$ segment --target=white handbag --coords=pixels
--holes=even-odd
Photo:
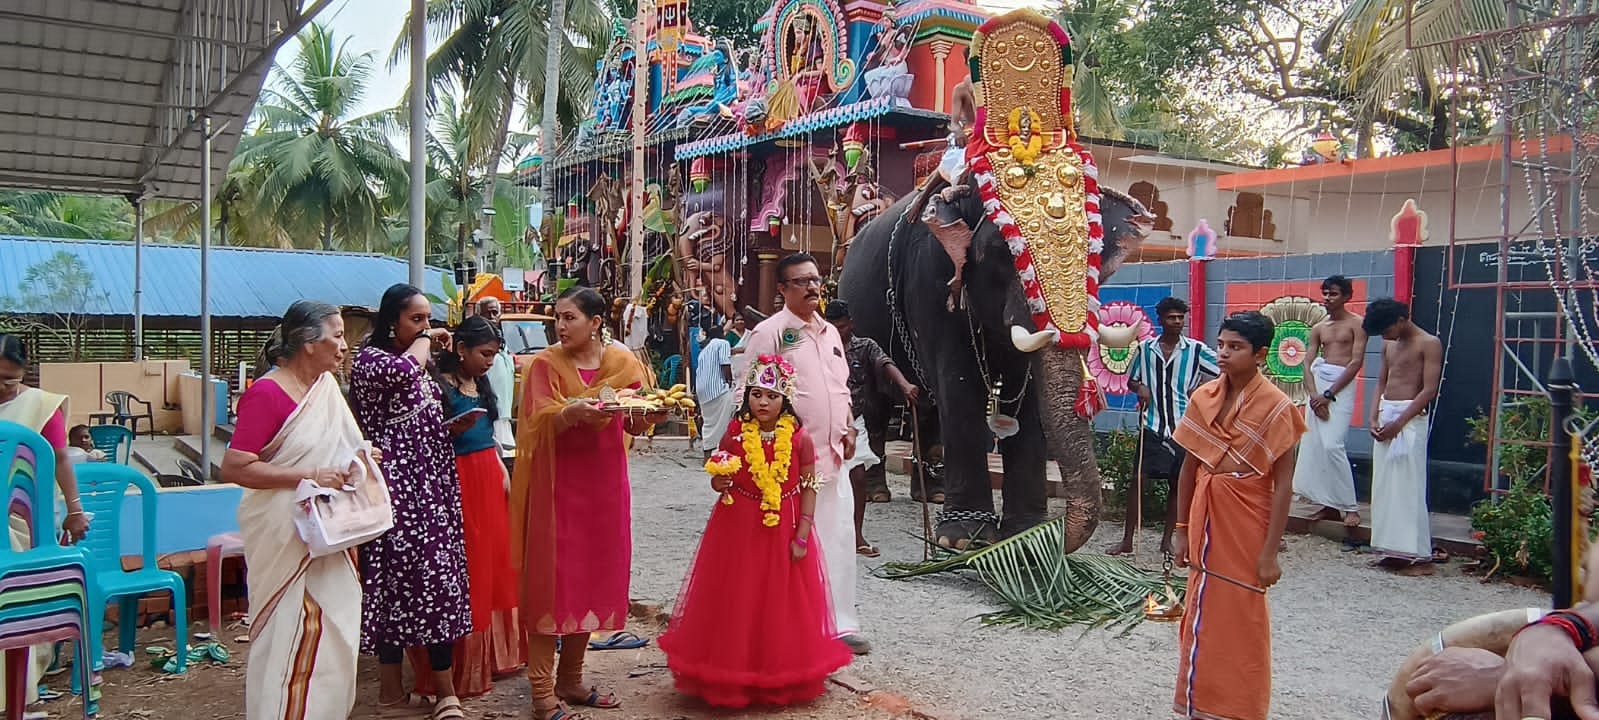
[[[299,535],[309,548],[311,558],[330,555],[373,540],[393,527],[394,519],[390,495],[380,468],[371,455],[371,447],[368,442],[354,452],[348,484],[342,489],[325,488],[308,479],[302,479],[297,489],[294,522]]]

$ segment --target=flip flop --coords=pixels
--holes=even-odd
[[[567,701],[573,705],[603,709],[612,709],[621,707],[621,703],[613,693],[608,692],[603,695],[598,691],[597,686],[589,689],[589,694],[585,699],[578,701],[568,699]]]
[[[589,642],[589,648],[595,650],[635,649],[645,647],[649,641],[641,638],[632,632],[622,631],[613,634],[607,641],[593,641]]]
[[[466,715],[458,697],[454,696],[448,696],[440,699],[434,707],[431,716],[432,720],[466,720]]]
[[[1439,564],[1447,564],[1451,557],[1449,552],[1441,547],[1433,547],[1431,563]]]
[[[869,544],[862,544],[857,547],[857,553],[863,557],[874,558],[880,556],[880,550]]]
[[[421,715],[431,715],[435,702],[434,698],[411,692],[404,699],[394,702],[387,703],[379,701],[376,705],[377,713],[380,717],[411,717]]]

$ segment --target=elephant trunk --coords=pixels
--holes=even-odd
[[[1069,554],[1084,545],[1096,530],[1101,510],[1101,480],[1095,460],[1094,437],[1091,420],[1078,414],[1074,407],[1082,385],[1084,362],[1083,350],[1054,347],[1040,354],[1041,373],[1040,408],[1049,458],[1055,461],[1059,468],[1066,505],[1066,526],[1065,549]]]

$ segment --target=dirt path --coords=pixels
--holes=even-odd
[[[996,608],[990,593],[971,577],[958,576],[887,582],[868,573],[878,563],[919,559],[920,505],[910,502],[903,476],[890,475],[895,498],[891,504],[869,506],[867,534],[883,556],[859,564],[859,608],[874,653],[858,659],[846,673],[898,695],[945,720],[1009,717],[1140,719],[1168,716],[1176,668],[1176,627],[1146,623],[1126,638],[1071,629],[1059,634],[979,626],[970,618]],[[1272,717],[1279,720],[1366,720],[1373,717],[1391,674],[1411,648],[1442,626],[1482,612],[1547,604],[1547,595],[1505,584],[1484,584],[1445,565],[1437,577],[1400,577],[1367,567],[1368,556],[1340,552],[1338,544],[1318,537],[1291,536],[1283,559],[1284,579],[1272,592],[1274,691]],[[634,598],[665,607],[673,602],[714,500],[700,469],[699,455],[675,442],[641,448],[632,460],[634,496]],[[586,714],[597,720],[732,718],[889,718],[905,708],[869,706],[859,695],[836,686],[814,705],[779,712],[716,713],[676,694],[654,643],[645,649],[591,652],[592,679],[617,692],[625,708]],[[107,671],[103,718],[242,718],[244,645],[233,645],[235,659],[228,665],[196,668],[183,676],[162,676],[147,667]],[[491,695],[465,703],[473,718],[524,718],[529,704],[525,678],[502,679]],[[364,658],[357,718],[365,718],[376,693],[375,668]],[[1147,531],[1141,538],[1140,566],[1158,567],[1157,535]],[[1084,552],[1099,552],[1122,532],[1119,525],[1103,524]],[[76,701],[69,698],[44,704],[53,717],[76,716]],[[171,643],[171,630],[145,630],[138,647]],[[632,630],[653,640],[659,629],[650,623],[633,623]],[[55,676],[51,684],[65,691],[66,676]]]
[[[859,694],[837,683],[830,683],[826,695],[812,703],[777,712],[756,710],[739,712],[717,711],[674,691],[663,653],[652,644],[637,650],[590,651],[587,656],[588,682],[615,691],[624,707],[610,710],[589,710],[581,714],[591,720],[677,720],[763,718],[786,720],[817,720],[843,718],[887,720],[895,716],[892,698]],[[229,643],[236,657],[228,664],[209,664],[192,668],[183,675],[164,675],[145,665],[106,671],[100,718],[146,720],[222,720],[243,718],[244,663],[248,645]],[[492,693],[462,702],[469,718],[518,720],[529,717],[529,686],[525,677],[519,676],[498,680]],[[372,658],[362,658],[357,708],[350,718],[360,720],[379,717],[371,708],[377,700],[376,665]],[[56,718],[70,718],[79,714],[76,698],[69,696],[40,706]],[[171,646],[171,630],[145,630],[140,637],[140,648],[155,645]],[[660,630],[653,622],[635,622],[632,629],[641,636],[653,638]],[[52,677],[50,683],[65,692],[67,681],[65,674]],[[847,674],[838,679],[851,682]]]

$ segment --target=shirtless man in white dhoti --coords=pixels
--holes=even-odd
[[[1355,409],[1355,382],[1362,368],[1368,337],[1362,327],[1362,318],[1345,309],[1352,296],[1352,282],[1342,275],[1334,275],[1323,281],[1321,288],[1328,316],[1312,328],[1308,351],[1313,360],[1304,381],[1309,398],[1306,416],[1308,429],[1299,446],[1293,482],[1294,493],[1321,507],[1311,520],[1343,520],[1346,529],[1345,550],[1354,550],[1360,547],[1349,532],[1360,525],[1353,472],[1346,451],[1346,437]]]
[[[1372,523],[1371,546],[1379,558],[1374,564],[1414,575],[1432,574],[1435,555],[1432,549],[1427,501],[1427,445],[1430,428],[1428,408],[1437,395],[1441,378],[1442,348],[1439,338],[1418,328],[1410,319],[1408,306],[1391,298],[1384,298],[1370,302],[1362,326],[1368,335],[1379,335],[1385,340],[1378,386],[1379,399],[1372,407],[1368,425],[1373,439]]]

